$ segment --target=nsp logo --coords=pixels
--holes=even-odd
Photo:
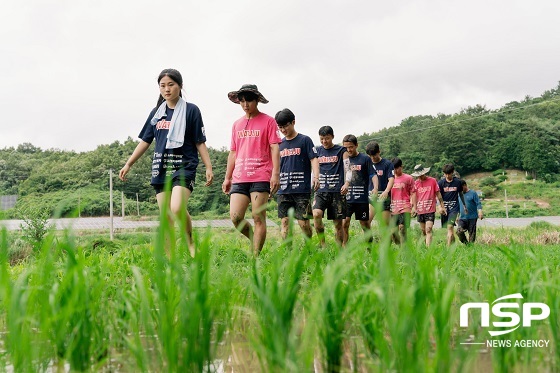
[[[522,303],[522,320],[517,312],[509,311],[504,311],[510,309],[520,309],[519,302],[503,302],[504,300],[513,299],[523,299],[523,297],[519,292],[501,297],[492,302],[492,314],[498,318],[509,319],[509,321],[493,321],[493,327],[502,328],[512,328],[507,330],[489,331],[490,336],[497,336],[506,334],[516,330],[519,326],[530,327],[532,321],[543,320],[547,318],[550,314],[550,308],[545,303]],[[460,311],[460,327],[468,327],[469,323],[469,309],[481,309],[481,327],[490,327],[490,303],[466,303],[461,306]],[[533,313],[533,310],[540,310],[540,312]]]

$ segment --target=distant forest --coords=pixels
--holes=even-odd
[[[546,91],[539,97],[510,102],[495,111],[480,105],[466,108],[455,114],[431,116],[413,116],[402,120],[399,125],[358,136],[360,150],[364,150],[369,141],[378,141],[384,158],[401,157],[406,172],[410,173],[417,163],[432,167],[432,174],[439,177],[443,164],[452,163],[461,175],[482,171],[510,168],[525,170],[536,179],[548,182],[557,181],[560,167],[560,83],[556,88]],[[118,172],[134,149],[138,141],[129,138],[123,144],[117,141],[108,145],[100,145],[93,151],[79,153],[54,149],[44,150],[26,142],[18,146],[0,149],[0,195],[19,195],[16,208],[2,212],[0,218],[20,218],[23,210],[44,209],[56,216],[96,216],[109,214],[109,169],[113,170],[115,212],[120,215],[121,190],[125,197],[126,215],[135,215],[139,205],[141,214],[151,214],[157,211],[153,189],[150,185],[151,157],[152,147],[133,167],[125,184],[118,179]],[[227,158],[227,149],[210,149],[210,154],[214,168],[215,182],[210,188],[204,187],[204,167],[202,162],[198,169],[196,188],[188,204],[192,214],[221,214],[227,211],[229,200],[221,191]],[[313,134],[307,133],[315,140]]]

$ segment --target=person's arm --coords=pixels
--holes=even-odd
[[[477,207],[478,215],[478,219],[482,220],[484,216],[483,217],[482,205],[477,193],[475,191],[475,197],[474,197]]]
[[[459,197],[464,207],[465,215],[468,215],[469,212],[465,201],[464,195],[462,191],[459,191]]]
[[[316,157],[311,159],[311,163],[313,175],[313,177],[312,183],[314,191],[318,190],[320,185],[319,180],[320,171],[318,157],[317,159]]]
[[[380,199],[384,199],[388,198],[388,194],[389,194],[394,184],[394,177],[390,177],[388,180],[388,183],[386,188],[382,193],[380,196]]]
[[[207,147],[206,146],[204,142],[203,142],[195,144],[200,155],[201,159],[205,166],[206,170],[206,181],[205,186],[209,186],[212,184],[214,176],[211,162]]]
[[[140,141],[130,157],[129,158],[123,167],[119,172],[119,176],[120,180],[125,181],[125,177],[134,163],[142,156],[149,147],[151,143],[148,143],[142,140],[140,140]]]
[[[223,184],[222,185],[222,190],[226,195],[230,192],[232,181],[232,175],[234,170],[236,155],[236,151],[232,150],[229,151],[227,162],[226,171]]]
[[[410,195],[411,199],[411,216],[414,217],[416,216],[416,209],[417,201],[416,192],[414,191],[412,191]]]
[[[270,181],[270,190],[271,188],[270,195],[275,194],[279,187],[280,173],[280,155],[279,146],[276,142],[275,144],[270,144],[271,153],[273,166],[272,175]]]
[[[350,163],[348,151],[343,153],[344,176],[345,183],[343,185],[341,189],[341,193],[342,195],[346,195],[348,193],[348,189],[350,185],[350,182],[352,178],[352,172],[350,168]]]
[[[377,197],[377,195],[379,187],[379,181],[378,177],[376,173],[374,173],[372,177],[373,190],[371,191],[371,195]]]
[[[443,215],[447,215],[447,213],[446,208],[445,208],[443,199],[440,191],[437,191],[437,192],[436,196],[440,203],[440,213]]]

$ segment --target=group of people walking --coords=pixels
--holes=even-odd
[[[431,170],[418,164],[411,175],[404,174],[402,162],[398,157],[390,160],[382,158],[379,146],[374,140],[366,145],[366,154],[359,153],[357,136],[349,134],[343,137],[341,146],[333,142],[335,135],[332,126],[322,126],[318,132],[320,145],[316,147],[310,137],[297,132],[294,112],[288,109],[281,110],[273,117],[259,111],[258,105],[269,103],[255,84],[245,84],[240,89],[228,93],[228,99],[242,108],[244,115],[233,123],[230,148],[222,191],[230,196],[230,218],[237,229],[250,240],[253,252],[258,255],[262,249],[266,238],[266,211],[269,198],[277,193],[278,216],[281,220],[281,234],[284,239],[288,235],[291,210],[305,236],[312,238],[311,218],[321,244],[325,246],[324,216],[333,221],[336,241],[341,247],[347,244],[352,215],[359,223],[371,242],[371,223],[375,214],[375,205],[381,210],[381,221],[388,226],[395,226],[394,239],[396,243],[404,241],[411,217],[417,217],[428,246],[432,240],[432,230],[437,207],[442,216],[442,226],[448,226],[447,244],[454,242],[456,222],[458,238],[463,242],[474,242],[476,235],[476,221],[483,218],[481,205],[476,193],[468,189],[466,182],[455,178],[453,165],[446,165],[443,170],[446,177],[438,181],[426,174]],[[158,76],[160,94],[156,106],[150,113],[139,135],[140,142],[119,173],[120,179],[124,181],[131,167],[145,152],[155,138],[151,183],[161,210],[166,202],[172,214],[170,221],[183,216],[190,250],[194,256],[191,219],[186,208],[189,197],[193,190],[199,155],[206,168],[206,186],[212,185],[214,179],[211,162],[205,143],[205,130],[200,111],[196,105],[185,101],[182,96],[183,81],[180,73],[173,69],[165,69]],[[244,217],[250,204],[254,225],[250,224]],[[171,179],[170,197],[164,187],[167,178]]]

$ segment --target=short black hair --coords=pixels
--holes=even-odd
[[[380,150],[378,142],[372,141],[366,145],[366,154],[373,156],[381,152],[380,151]]]
[[[402,160],[400,158],[396,157],[391,160],[392,164],[393,162],[393,166],[396,170],[396,168],[402,167]]]
[[[319,136],[323,136],[332,135],[334,138],[334,132],[332,128],[333,127],[327,126],[322,126],[319,130],[318,132]]]
[[[357,140],[356,136],[355,136],[351,134],[347,134],[343,139],[343,143],[346,142],[350,142],[356,145],[358,144],[358,140]]]
[[[284,108],[284,109],[276,113],[275,117],[276,123],[280,126],[284,126],[294,121],[295,120],[295,116],[293,112],[289,109],[288,108]]]
[[[466,186],[467,184],[467,182],[463,179],[460,180],[461,186]]]
[[[446,174],[453,174],[455,170],[453,164],[447,164],[443,166],[443,173]]]
[[[258,100],[258,95],[252,92],[240,92],[237,96],[239,101],[243,100],[247,102],[251,102],[257,100]]]

